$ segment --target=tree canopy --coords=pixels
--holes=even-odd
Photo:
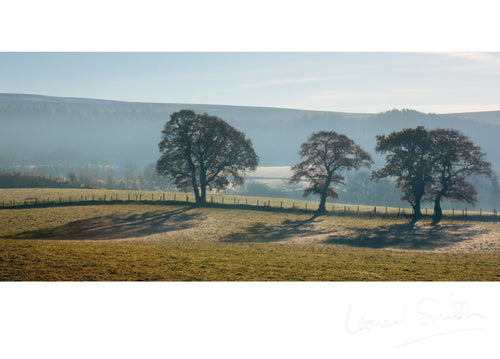
[[[230,184],[239,185],[243,183],[242,171],[255,171],[258,161],[258,157],[253,149],[251,140],[246,138],[244,133],[237,130],[218,117],[205,114],[197,114],[191,110],[182,110],[172,114],[170,119],[165,125],[159,145],[161,156],[157,162],[156,167],[158,174],[172,178],[176,187],[182,190],[193,189],[197,204],[206,204],[206,191],[210,189],[221,190],[227,188]]]
[[[322,131],[313,133],[309,136],[308,141],[301,144],[300,156],[306,159],[292,167],[292,175],[289,182],[292,184],[300,182],[303,179],[309,181],[309,186],[304,189],[304,196],[311,194],[320,194],[320,204],[316,213],[321,214],[326,213],[326,201],[327,197],[334,199],[338,198],[338,194],[334,190],[332,185],[342,183],[346,179],[342,176],[341,172],[345,170],[358,169],[361,167],[370,167],[372,162],[371,156],[352,140],[343,134],[339,134],[333,131]]]
[[[387,135],[376,135],[377,143],[375,150],[379,153],[386,154],[386,165],[379,170],[372,173],[372,178],[378,180],[387,177],[396,177],[396,186],[401,189],[404,194],[402,198],[410,203],[414,211],[414,222],[422,217],[421,208],[421,202],[426,192],[432,184],[433,180],[433,166],[431,154],[432,141],[428,131],[421,126],[413,129],[404,129]]]
[[[383,135],[377,136],[376,152],[386,153],[386,165],[381,169],[372,173],[372,178],[377,180],[386,177],[395,177],[397,186],[404,192],[402,199],[408,201],[414,209],[414,222],[422,217],[420,206],[423,200],[434,201],[434,221],[438,223],[442,218],[441,200],[445,198],[472,203],[476,201],[476,191],[473,185],[466,178],[474,174],[492,176],[491,164],[486,161],[486,154],[465,135],[454,129],[438,129],[428,130],[421,126],[416,128],[394,132],[387,136]]]
[[[480,147],[475,145],[468,137],[456,130],[452,129],[436,129],[428,131],[432,140],[432,161],[434,168],[434,181],[432,186],[429,191],[428,199],[434,200],[434,221],[440,221],[443,217],[440,203],[443,198],[461,201],[465,201],[472,204],[477,201],[476,197],[477,193],[474,187],[467,179],[467,177],[476,174],[484,175],[488,177],[492,177],[492,172],[491,165],[486,159],[486,154],[482,152]]]

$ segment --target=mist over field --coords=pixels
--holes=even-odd
[[[372,169],[381,168],[384,159],[374,153],[376,135],[421,125],[427,128],[452,128],[462,131],[486,152],[497,176],[500,168],[500,152],[498,148],[498,135],[500,131],[500,111],[448,114],[426,114],[411,110],[390,110],[376,114],[297,110],[289,109],[214,105],[146,103],[15,94],[0,94],[0,171],[32,171],[50,176],[67,178],[69,173],[94,171],[97,177],[104,178],[112,171],[114,177],[121,179],[142,174],[154,176],[153,165],[159,157],[158,146],[162,129],[172,113],[184,109],[191,109],[198,113],[206,113],[220,117],[251,139],[260,161],[258,171],[248,174],[243,188],[230,189],[229,192],[253,195],[266,195],[278,197],[301,198],[302,186],[288,186],[289,167],[299,162],[299,147],[313,131],[330,130],[347,135],[373,156],[375,163]],[[373,184],[370,180],[370,170],[362,170],[356,173],[347,173],[347,185],[339,187],[339,202],[379,205],[405,206],[400,200],[401,194],[388,180]],[[498,183],[480,178],[471,180],[478,187],[479,201],[476,207],[494,208],[499,206]],[[452,204],[456,208],[461,208],[465,204]]]

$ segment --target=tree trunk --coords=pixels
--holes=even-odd
[[[194,183],[193,185],[193,189],[195,197],[195,200],[198,205],[200,202],[200,196],[198,188]]]
[[[201,205],[205,205],[206,203],[206,192],[207,182],[205,166],[201,164],[200,169],[200,188],[201,192],[199,201],[197,201],[197,204]]]
[[[325,184],[321,191],[320,198],[320,204],[316,212],[315,211],[315,215],[322,215],[328,213],[326,209],[326,200],[329,184],[330,186],[331,180],[331,174],[329,174],[325,182]]]
[[[437,223],[442,220],[443,216],[442,211],[440,204],[441,199],[446,192],[448,188],[443,188],[436,196],[434,203],[434,207],[433,222]]]
[[[413,205],[414,212],[413,217],[413,222],[416,222],[422,218],[421,207],[421,198],[417,198],[416,197],[415,202]]]
[[[320,215],[325,214],[327,213],[326,206],[326,193],[321,192],[321,198],[319,206],[316,212],[316,215]]]
[[[199,203],[201,205],[205,205],[206,203],[206,184],[204,187],[202,184],[201,189],[201,193]]]

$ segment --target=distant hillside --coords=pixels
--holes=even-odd
[[[483,111],[485,112],[464,113],[460,113],[445,115],[441,115],[444,117],[448,116],[449,117],[453,117],[467,120],[471,120],[484,123],[500,124],[500,111]]]
[[[498,148],[498,139],[500,132],[500,111],[456,114],[426,114],[411,110],[393,110],[378,114],[366,114],[285,109],[275,108],[188,104],[137,103],[94,99],[70,98],[20,94],[0,94],[0,122],[1,126],[0,157],[0,168],[17,163],[33,161],[50,161],[51,156],[62,156],[66,153],[74,153],[76,158],[83,163],[90,161],[99,161],[111,164],[136,163],[141,165],[155,161],[159,155],[157,146],[162,128],[172,112],[186,108],[219,116],[244,133],[253,141],[255,149],[261,160],[260,166],[287,166],[297,163],[299,146],[314,130],[334,130],[348,135],[373,155],[376,134],[385,134],[394,130],[421,125],[431,128],[440,127],[459,129],[467,134],[488,153],[488,158],[500,168],[500,152]]]

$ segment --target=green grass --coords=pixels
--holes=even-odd
[[[376,217],[372,219],[340,216],[313,218],[308,213],[276,212],[166,205],[159,204],[126,204],[14,209],[0,209],[0,280],[47,281],[87,281],[91,280],[112,281],[160,280],[173,281],[209,280],[282,281],[332,281],[416,281],[500,281],[500,251],[496,244],[485,253],[440,253],[416,251],[415,249],[439,249],[461,241],[465,242],[478,235],[489,235],[498,238],[499,224],[458,224],[444,222],[441,228],[431,228],[427,222],[419,229],[408,228],[406,219]]]

